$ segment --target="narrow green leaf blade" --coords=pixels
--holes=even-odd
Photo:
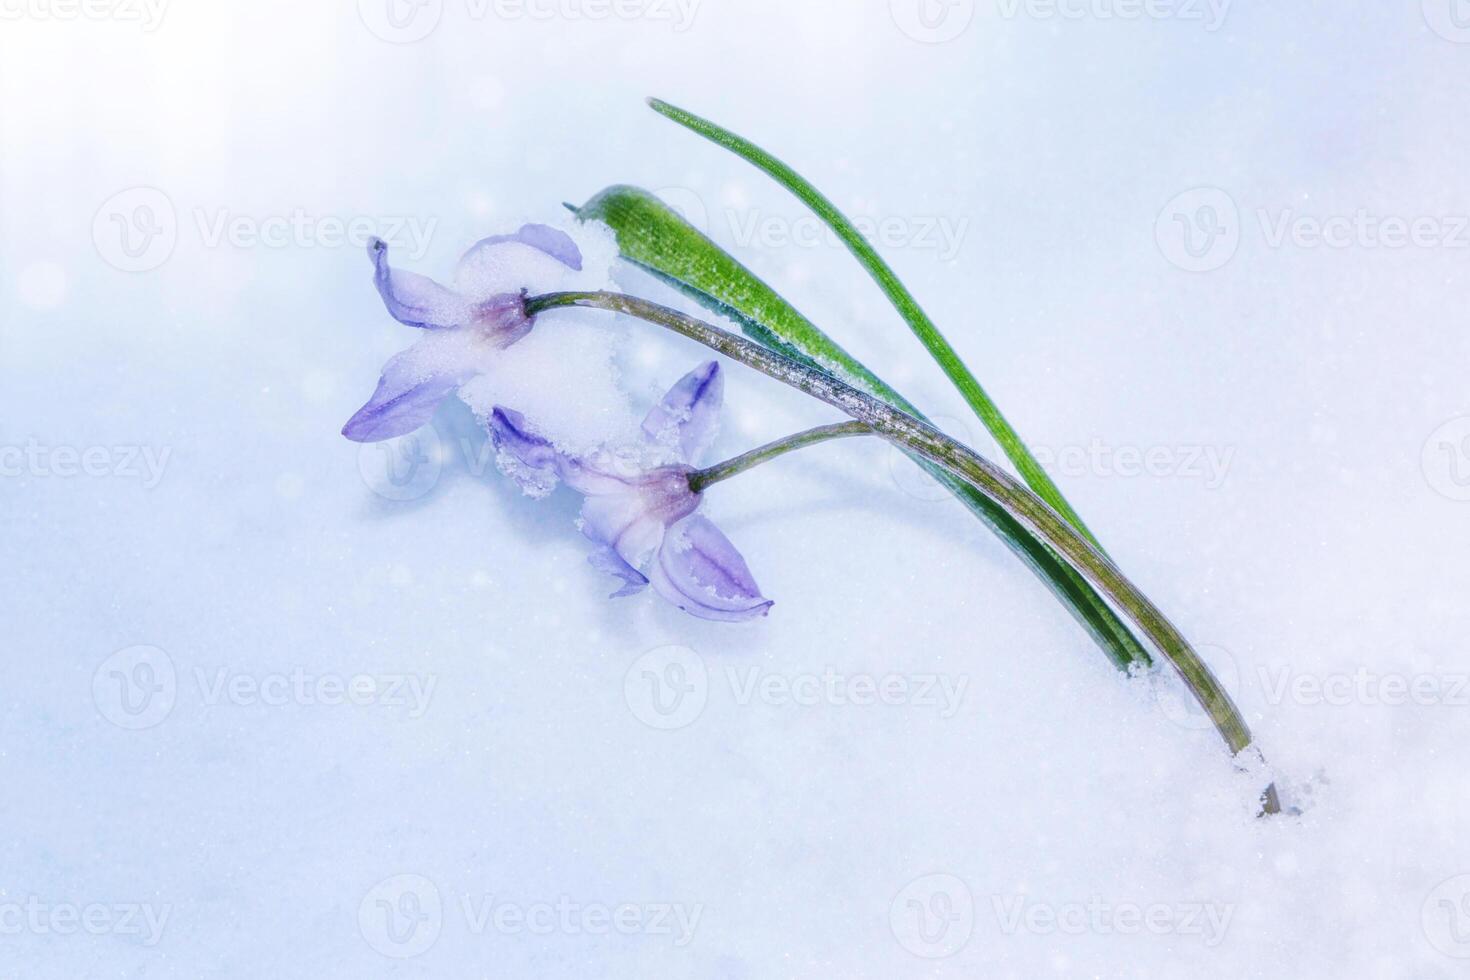
[[[650,106],[661,114],[749,161],[794,194],[833,230],[874,279],[1010,459],[1031,489],[1096,545],[1101,546],[979,382],[906,287],[854,225],[828,198],[788,165],[746,139],[710,121],[658,99],[648,99]]]

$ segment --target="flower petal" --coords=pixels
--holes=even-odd
[[[343,427],[343,435],[355,442],[379,442],[412,432],[434,417],[434,410],[475,372],[471,369],[433,355],[438,352],[425,346],[432,342],[425,338],[413,347],[394,355],[382,368],[382,376],[368,401]]]
[[[655,591],[681,609],[699,618],[729,622],[748,620],[766,615],[773,602],[763,598],[743,558],[721,531],[703,515],[692,515],[668,529],[649,572],[649,577]]]
[[[535,497],[547,496],[555,487],[559,476],[560,456],[549,441],[534,433],[521,413],[496,405],[488,422],[489,431],[498,451],[497,464],[501,471],[518,483],[527,495]]]
[[[426,329],[446,329],[463,323],[469,318],[472,305],[457,293],[422,275],[390,268],[387,255],[388,246],[382,239],[373,238],[367,247],[375,266],[374,281],[389,312],[394,318],[407,325]]]
[[[592,542],[609,547],[625,562],[635,568],[640,567],[661,543],[665,530],[665,524],[656,514],[650,513],[646,502],[638,492],[627,492],[586,497],[581,512],[582,531]]]
[[[491,236],[478,242],[467,251],[461,260],[456,275],[456,286],[469,297],[482,299],[501,293],[527,291],[539,292],[556,288],[569,270],[582,270],[582,255],[574,242],[565,232],[543,225],[525,225],[516,234]]]
[[[684,376],[647,415],[642,424],[643,432],[656,443],[676,446],[682,460],[690,463],[697,462],[716,435],[724,388],[723,375],[717,362],[711,361],[701,365]]]
[[[501,236],[502,240],[519,242],[532,246],[556,259],[575,271],[582,271],[582,254],[572,238],[565,232],[544,224],[524,224],[514,236]]]
[[[642,591],[648,584],[648,578],[624,561],[612,548],[600,545],[588,558],[589,563],[596,569],[623,579],[625,584],[617,591],[611,594],[610,598],[626,597]]]

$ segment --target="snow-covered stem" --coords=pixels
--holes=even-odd
[[[782,438],[735,457],[690,473],[689,482],[691,490],[697,493],[714,484],[737,475],[753,467],[798,449],[836,439],[873,434],[873,428],[864,422],[851,421],[817,427]]]
[[[833,406],[890,441],[950,471],[996,503],[1051,546],[1096,588],[1120,607],[1169,660],[1212,721],[1234,756],[1252,747],[1251,731],[1226,691],[1178,629],[1103,553],[1031,490],[993,462],[929,424],[899,410],[826,373],[815,370],[742,337],[688,315],[638,297],[610,292],[562,292],[530,297],[524,302],[528,316],[550,309],[569,307],[594,308],[632,316],[674,331]],[[1281,811],[1274,784],[1267,789],[1261,802],[1265,813]]]

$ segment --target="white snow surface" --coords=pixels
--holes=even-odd
[[[1449,2],[1355,3],[1122,4],[951,3],[830,0],[591,4],[360,4],[213,3],[12,6],[0,40],[0,977],[57,977],[1338,978],[1437,980],[1464,976],[1470,959],[1470,663],[1470,437],[1465,100],[1470,49]],[[858,439],[801,452],[710,490],[707,506],[776,606],[742,628],[693,620],[650,595],[610,601],[616,581],[588,566],[569,491],[531,501],[497,471],[471,409],[450,405],[414,440],[359,448],[338,435],[388,359],[420,336],[389,318],[372,286],[364,237],[386,237],[397,265],[449,282],[463,249],[624,181],[659,191],[954,433],[993,457],[997,449],[870,281],[795,202],[754,170],[645,109],[650,94],[711,116],[778,152],[863,223],[1129,575],[1172,616],[1232,687],[1270,767],[1242,773],[1166,677],[1124,679],[998,541],[891,449]],[[520,407],[570,449],[632,436],[640,414],[706,350],[598,312],[554,312],[466,393],[475,408]],[[725,458],[834,413],[730,364],[724,426],[709,459]],[[1269,775],[1298,814],[1259,821],[1252,798]],[[667,287],[625,267],[618,286],[686,307]],[[582,229],[590,276],[607,274],[605,231]]]

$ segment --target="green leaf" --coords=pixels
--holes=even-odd
[[[786,164],[744,138],[705,119],[657,99],[649,99],[650,106],[663,115],[749,161],[794,194],[837,234],[844,244],[870,274],[1002,448],[1031,489],[1101,550],[1098,542],[976,378],[901,281],[847,217],[824,195]]]
[[[573,208],[580,219],[603,221],[615,231],[623,258],[667,282],[708,309],[736,321],[750,338],[803,362],[835,374],[905,412],[920,415],[913,405],[823,332],[767,284],[649,192],[621,184],[602,191],[580,208]],[[1001,538],[1052,591],[1118,667],[1151,663],[1142,645],[1103,598],[1075,570],[995,503],[939,466],[916,460]]]

